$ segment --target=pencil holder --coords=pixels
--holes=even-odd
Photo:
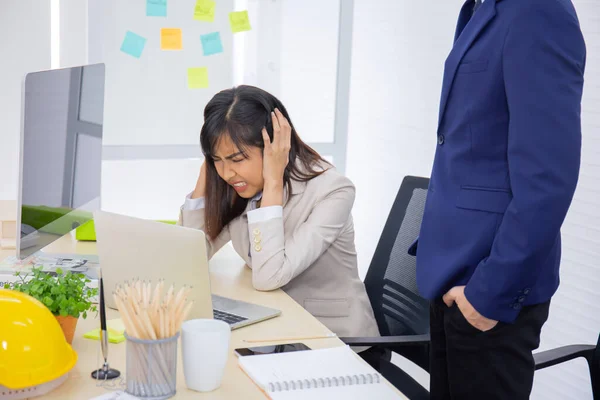
[[[173,336],[168,338],[156,340],[143,340],[131,337],[125,333],[126,340],[126,373],[127,393],[140,398],[156,400],[169,398],[176,395],[177,351],[179,332]]]

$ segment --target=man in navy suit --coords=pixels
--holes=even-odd
[[[586,51],[576,12],[570,0],[467,0],[460,13],[453,48],[446,59],[437,133],[437,147],[419,239],[411,249],[417,256],[417,284],[422,295],[431,300],[431,394],[433,399],[528,399],[532,387],[534,370],[532,351],[539,346],[540,331],[548,316],[550,300],[558,287],[561,250],[560,229],[575,192],[580,166],[581,134],[580,114]]]

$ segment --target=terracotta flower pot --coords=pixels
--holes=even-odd
[[[72,342],[76,328],[78,320],[79,319],[71,316],[62,317],[64,316],[55,316],[60,325],[62,329],[66,339],[69,344],[72,344]]]

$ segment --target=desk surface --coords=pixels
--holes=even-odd
[[[295,336],[316,336],[325,335],[331,332],[283,291],[260,292],[253,289],[251,281],[251,272],[229,244],[223,248],[210,262],[211,286],[213,293],[232,298],[247,301],[282,310],[282,315],[276,318],[232,331],[229,356],[221,387],[211,393],[200,393],[186,389],[180,353],[178,358],[176,399],[198,398],[215,399],[265,399],[266,395],[248,378],[238,366],[233,350],[239,347],[248,347],[256,344],[245,343],[243,339],[260,339]],[[111,390],[124,389],[125,379],[99,385],[90,377],[91,371],[101,366],[103,361],[99,342],[83,338],[84,333],[99,326],[98,319],[88,317],[87,321],[80,318],[73,343],[73,348],[77,351],[79,358],[67,381],[57,389],[42,398],[47,399],[87,399],[101,395]],[[95,242],[78,242],[66,234],[64,237],[48,246],[44,251],[51,253],[96,254]],[[108,360],[111,366],[125,373],[125,342],[118,344],[109,344],[109,353]],[[311,348],[323,348],[339,346],[344,344],[337,338],[303,341]],[[107,319],[118,318],[118,313],[114,310],[107,310]],[[0,257],[12,255],[10,251],[0,251]],[[284,342],[266,342],[265,345]]]

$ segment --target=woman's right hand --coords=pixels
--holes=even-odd
[[[198,198],[205,197],[206,181],[206,161],[203,161],[200,171],[200,173],[197,181],[196,186],[191,196],[192,199]]]

